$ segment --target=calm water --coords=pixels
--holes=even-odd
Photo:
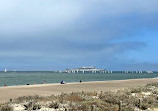
[[[0,86],[4,86],[5,84],[9,86],[22,85],[26,85],[27,83],[31,84],[35,84],[33,83],[36,82],[36,84],[41,84],[41,80],[42,82],[45,81],[47,83],[58,83],[63,80],[68,83],[74,82],[78,82],[79,80],[86,81],[100,81],[117,80],[131,79],[144,78],[154,78],[158,77],[158,73],[154,73],[150,74],[144,73],[140,74],[136,73],[127,73],[129,74],[121,73],[103,74],[98,73],[96,74],[92,74],[86,73],[82,74],[72,74],[62,73],[44,72],[9,72],[3,73],[5,72],[0,72]]]

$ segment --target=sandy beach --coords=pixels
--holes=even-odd
[[[21,96],[28,95],[37,95],[48,96],[54,94],[54,95],[61,94],[62,92],[66,93],[75,92],[79,92],[84,91],[88,92],[95,91],[99,92],[104,91],[102,92],[109,91],[114,91],[120,89],[126,88],[130,88],[138,86],[145,86],[147,83],[158,82],[158,79],[135,79],[131,80],[124,80],[108,81],[104,81],[88,82],[76,83],[58,84],[59,83],[51,84],[43,84],[37,85],[13,86],[1,87],[0,90],[0,102],[3,103],[9,101],[9,99],[15,99]]]

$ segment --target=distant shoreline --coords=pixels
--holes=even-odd
[[[119,72],[107,73],[63,73],[45,72],[40,72],[42,71],[36,72],[38,71],[32,72],[33,71],[27,72],[22,72],[18,71],[20,72],[0,72],[0,87],[2,87],[6,85],[9,86],[18,86],[30,84],[30,85],[39,84],[48,83],[46,84],[57,83],[61,83],[59,82],[64,81],[67,83],[76,83],[80,81],[81,79],[83,82],[100,81],[107,81],[118,80],[135,79],[149,78],[153,78],[158,77],[158,73],[150,73],[152,74],[144,73],[124,73]]]
[[[6,88],[13,87],[40,87],[45,86],[58,85],[62,85],[64,84],[60,84],[60,82],[58,83],[50,83],[36,84],[32,84],[26,85],[28,84],[24,85],[16,85],[4,86],[0,86],[0,88],[4,88],[8,87]],[[158,79],[158,77],[154,78],[142,78],[134,79],[130,79],[116,80],[112,80],[98,81],[82,81],[82,83],[93,83],[104,82],[117,81],[127,81],[134,80],[138,80],[142,79],[140,80],[147,79]],[[66,82],[65,80],[66,84],[64,85],[68,84],[70,85],[71,84],[79,84],[79,82]]]
[[[9,70],[7,72],[4,72],[3,70],[0,71],[0,74],[2,71],[3,73],[7,73],[7,72],[52,72],[52,73],[60,73],[60,71],[12,71],[12,70]],[[138,71],[136,70],[136,71],[128,71],[128,73],[131,73],[132,72],[135,73],[137,71],[137,72],[139,72],[139,70]],[[116,73],[116,72],[121,72],[121,73],[126,71],[112,71],[112,72]],[[158,71],[152,71],[153,73],[158,73]],[[62,73],[68,73],[69,74],[68,72],[61,71]],[[142,71],[142,72],[147,73],[147,71]],[[80,73],[82,73],[81,71]],[[77,74],[77,73],[74,73]],[[87,71],[87,72],[89,72]],[[111,70],[110,71],[111,71]],[[91,72],[91,71],[90,72]],[[108,71],[107,71],[108,72]]]

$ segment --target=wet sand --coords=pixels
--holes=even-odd
[[[9,99],[15,99],[21,96],[33,95],[37,95],[48,96],[54,94],[54,95],[61,94],[62,92],[66,93],[75,92],[79,92],[83,91],[90,92],[95,91],[99,92],[104,91],[102,92],[109,91],[115,91],[119,89],[128,88],[130,88],[138,86],[145,86],[147,83],[158,82],[158,79],[134,79],[132,80],[123,80],[109,81],[105,81],[87,82],[77,83],[59,84],[58,83],[52,84],[47,84],[33,85],[17,86],[13,86],[1,87],[0,90],[0,103],[3,103],[9,101]]]

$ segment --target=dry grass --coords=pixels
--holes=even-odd
[[[13,111],[13,107],[11,107],[11,106],[7,104],[8,105],[2,105],[0,109],[0,111]]]
[[[29,110],[28,111],[41,109],[41,105],[36,102],[32,101],[31,101],[26,104],[24,104],[25,110]]]
[[[57,102],[52,102],[49,104],[49,108],[51,108],[58,109],[59,107],[59,103]]]
[[[154,83],[150,83],[146,85],[148,87],[153,86],[158,88],[158,82]]]
[[[103,92],[99,93],[95,92],[75,92],[68,94],[61,93],[63,94],[56,96],[53,95],[48,97],[37,96],[39,95],[31,96],[26,96],[20,97],[12,102],[18,104],[23,104],[23,105],[25,108],[25,110],[36,110],[42,108],[40,107],[45,107],[59,110],[57,109],[63,108],[64,110],[77,111],[117,111],[119,110],[119,106],[121,103],[121,111],[133,111],[136,109],[135,108],[143,110],[147,110],[149,108],[153,108],[158,107],[158,83],[150,83],[152,84],[148,84],[144,87],[140,87],[129,89],[120,90],[116,92]],[[0,111],[13,111],[13,109],[9,104],[11,103],[6,103],[6,105],[2,105],[0,106],[1,110]],[[144,95],[145,92],[149,92],[152,93],[148,95]],[[133,94],[137,95],[135,96],[131,95]]]

